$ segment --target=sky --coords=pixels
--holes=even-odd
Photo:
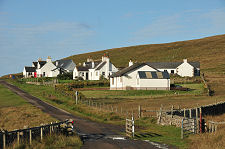
[[[0,0],[0,76],[12,73],[17,73],[23,71],[24,66],[31,66],[33,61],[37,61],[39,57],[44,60],[49,56],[56,60],[73,55],[101,50],[145,44],[154,44],[196,39],[214,35],[225,34],[225,0],[146,0]]]

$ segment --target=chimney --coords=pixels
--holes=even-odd
[[[48,62],[52,62],[51,57],[49,55],[46,61],[47,61],[47,64]]]
[[[39,57],[38,61],[42,61],[41,57],[40,59]]]
[[[59,61],[57,59],[56,64],[57,67],[59,65]]]
[[[187,59],[183,59],[183,62],[186,63],[187,63]]]
[[[91,66],[92,64],[92,68],[96,67],[94,65],[94,61],[92,61]]]
[[[130,59],[129,63],[129,67],[133,65],[133,63]]]

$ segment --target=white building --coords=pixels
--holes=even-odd
[[[158,90],[170,90],[170,78],[168,72],[161,72],[156,69],[149,64],[147,63],[141,63],[133,64],[130,60],[129,65],[129,66],[117,72],[110,76],[110,90]]]
[[[101,61],[93,61],[93,60],[88,58],[87,60],[88,61],[83,63],[83,66],[76,66],[73,72],[73,79],[75,79],[79,77],[81,77],[85,80],[99,80],[101,76],[102,76],[107,79],[109,79],[109,76],[118,71],[118,70],[110,61],[109,57],[107,56],[103,56]]]
[[[37,73],[37,77],[57,77],[58,73],[59,75],[59,70],[55,68],[57,68],[52,62],[51,57],[48,57],[45,63],[45,61],[38,61],[37,64],[37,70],[36,68]]]
[[[35,77],[36,73],[36,68],[35,67],[31,67],[25,66],[23,72],[23,77],[27,78],[34,77]]]
[[[200,63],[198,62],[188,62],[187,59],[184,59],[183,62],[149,62],[148,64],[152,66],[160,71],[166,71],[170,74],[177,74],[183,77],[187,77],[200,76]]]

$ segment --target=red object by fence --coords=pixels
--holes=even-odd
[[[200,127],[199,125],[200,129],[200,133],[202,133],[202,113],[200,111],[200,123],[199,121]]]
[[[34,72],[34,78],[37,78],[37,72]]]

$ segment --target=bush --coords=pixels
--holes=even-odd
[[[57,77],[57,79],[64,80],[72,80],[73,78],[73,74],[74,73],[71,72],[67,73],[59,74]]]

